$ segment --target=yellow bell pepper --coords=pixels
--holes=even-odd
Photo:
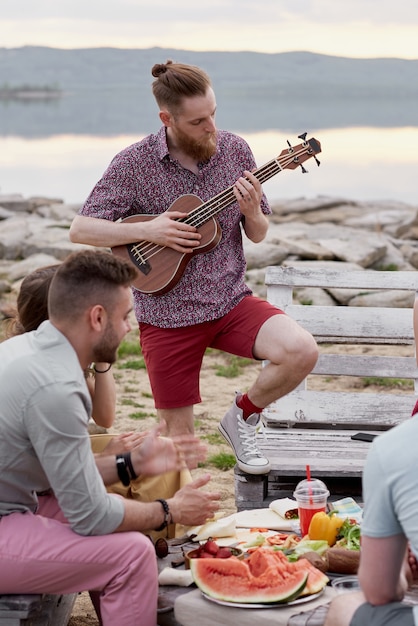
[[[312,518],[310,524],[308,533],[310,540],[326,540],[330,546],[333,546],[336,542],[339,530],[343,524],[343,520],[335,514],[328,514],[324,512],[316,512]]]

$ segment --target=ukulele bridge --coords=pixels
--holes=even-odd
[[[127,248],[130,257],[133,263],[144,275],[148,275],[152,269],[150,263],[146,260],[144,258],[140,251],[136,245],[128,245]]]

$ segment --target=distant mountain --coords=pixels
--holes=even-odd
[[[139,133],[149,132],[158,126],[157,109],[151,93],[151,68],[154,63],[164,62],[168,59],[199,65],[208,71],[214,84],[218,103],[218,126],[233,130],[251,131],[278,127],[292,131],[355,125],[384,126],[418,126],[418,60],[384,59],[354,59],[299,52],[272,54],[248,52],[195,52],[160,48],[134,49],[99,48],[66,50],[43,47],[0,48],[0,88],[43,85],[49,85],[62,90],[63,95],[59,102],[0,104],[0,134],[40,134],[61,132],[80,133]]]

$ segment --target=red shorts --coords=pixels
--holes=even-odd
[[[219,319],[195,325],[177,328],[161,328],[143,323],[139,324],[141,346],[147,369],[156,409],[172,409],[192,405],[201,402],[199,382],[201,365],[206,349],[210,347],[242,357],[253,358],[253,347],[260,328],[272,315],[283,314],[281,310],[266,301],[254,296],[247,296],[225,316]]]

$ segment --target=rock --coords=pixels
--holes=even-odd
[[[359,294],[354,297],[348,302],[348,306],[379,307],[412,308],[414,303],[415,295],[408,291],[396,290],[385,290]]]
[[[9,267],[8,274],[10,281],[16,281],[23,278],[28,274],[38,268],[59,263],[59,261],[56,257],[41,253],[39,254],[35,254],[23,260],[16,262]]]
[[[9,293],[11,290],[10,282],[2,279],[0,279],[0,295],[5,293]]]
[[[399,246],[399,253],[406,263],[410,264],[413,268],[418,269],[418,249],[409,243],[406,243]]]
[[[1,206],[0,207],[0,221],[8,219],[8,218],[13,216],[13,212]]]
[[[244,242],[245,255],[247,263],[247,267],[249,270],[269,265],[278,265],[288,256],[289,251],[286,247],[272,243],[263,242],[256,244],[248,240]]]
[[[369,267],[384,257],[386,253],[386,246],[383,240],[378,241],[369,234],[359,235],[355,237],[351,237],[349,232],[346,232],[343,237],[326,239],[319,240],[320,245],[329,249],[333,252],[335,257],[343,261],[352,262],[360,265],[363,267]]]
[[[354,206],[356,203],[340,198],[332,198],[324,196],[319,196],[312,199],[299,198],[292,200],[278,201],[272,202],[272,207],[273,215],[282,215],[289,214],[306,213],[319,210],[322,211],[341,206]]]
[[[265,299],[267,296],[267,287],[265,283],[265,268],[260,269],[248,270],[246,273],[246,281],[249,286],[252,290],[254,294],[260,297]]]
[[[330,250],[318,243],[310,241],[305,237],[301,238],[296,238],[292,240],[287,238],[281,240],[282,245],[286,248],[290,254],[300,257],[302,259],[309,259],[330,260],[335,259],[335,254]]]
[[[0,195],[0,206],[9,211],[14,212],[30,212],[31,203],[29,199],[25,199],[22,195],[18,194],[11,194],[9,195]]]
[[[415,271],[418,267],[418,207],[395,201],[367,202],[351,201],[345,198],[320,196],[312,199],[279,200],[273,203],[268,232],[263,242],[255,244],[244,237],[244,249],[247,261],[246,281],[257,295],[266,298],[265,268],[270,265],[289,265],[309,267],[320,267],[325,271],[334,267],[351,269],[398,270]],[[60,198],[37,197],[25,198],[18,194],[0,196],[0,309],[4,296],[17,289],[23,277],[37,267],[61,262],[71,251],[92,247],[70,243],[68,232],[79,205],[65,203]],[[295,296],[300,302],[328,305],[347,305],[360,302],[365,306],[411,306],[410,298],[398,291],[364,294],[354,290],[342,290],[300,289]]]

